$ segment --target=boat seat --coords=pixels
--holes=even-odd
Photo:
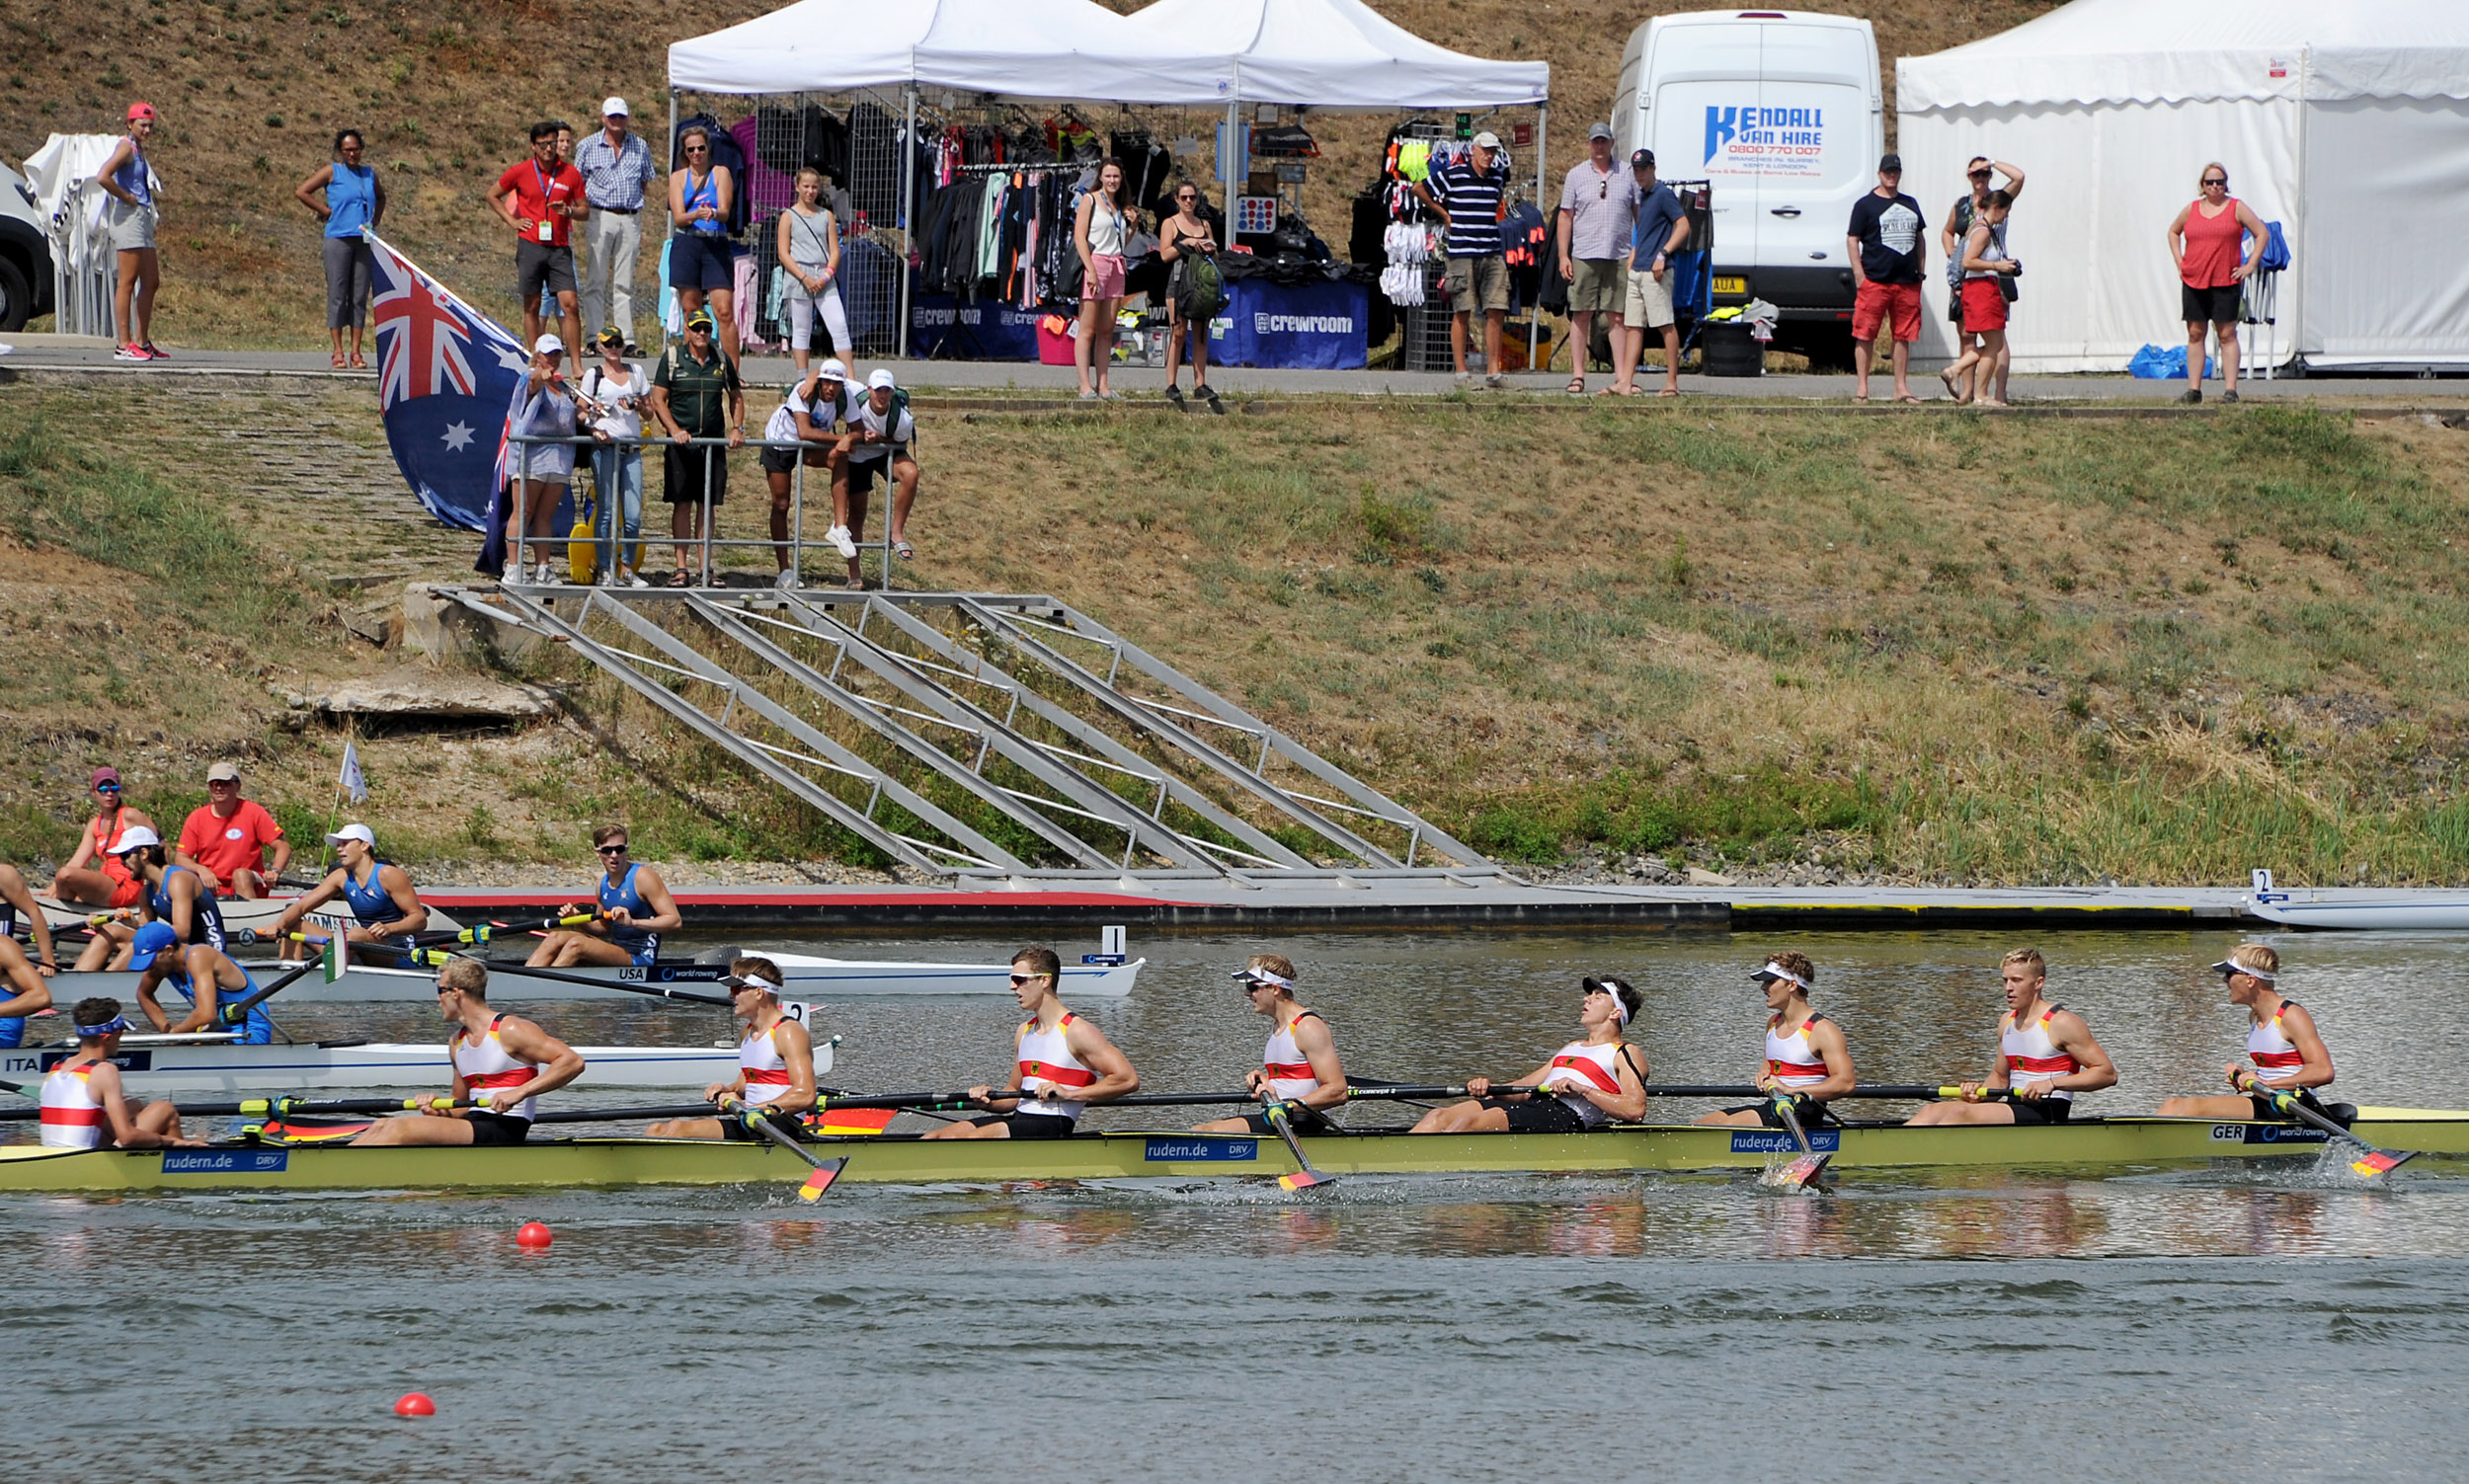
[[[2328,1117],[2345,1129],[2351,1128],[2358,1115],[2357,1105],[2346,1103],[2325,1104],[2325,1111]]]

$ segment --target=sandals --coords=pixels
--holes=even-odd
[[[690,586],[690,581],[686,569],[679,567],[674,570],[667,584],[670,588],[684,588]]]
[[[911,543],[904,539],[894,539],[891,544],[894,554],[903,560],[915,560],[915,550]]]
[[[354,351],[349,358],[349,365],[350,369],[362,370],[367,369],[367,363],[361,354]]]
[[[333,352],[331,356],[331,366],[336,369],[345,369],[347,364],[345,354],[339,351]]]
[[[1574,395],[1584,395],[1586,388],[1585,377],[1581,374],[1573,376],[1564,389],[1567,394]]]

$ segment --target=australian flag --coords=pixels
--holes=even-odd
[[[529,362],[523,348],[511,333],[449,291],[375,234],[367,233],[376,274],[371,306],[379,359],[381,411],[390,447],[407,482],[424,507],[443,522],[487,532],[510,472],[508,436]]]

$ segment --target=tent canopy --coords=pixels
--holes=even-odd
[[[1901,112],[2035,104],[2165,104],[2227,100],[2469,99],[2469,7],[2458,0],[2077,0],[2010,31],[1936,54],[1898,59],[1894,68]]]
[[[1498,61],[1463,54],[1432,43],[1392,23],[1359,0],[1158,0],[1131,16],[1128,24],[1153,45],[1215,54],[1234,76],[1233,100],[1341,110],[1481,109],[1542,104],[1548,99],[1549,67],[1545,62]]]

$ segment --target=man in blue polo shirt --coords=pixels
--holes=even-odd
[[[1641,359],[1646,332],[1659,331],[1665,352],[1665,381],[1657,396],[1679,397],[1679,339],[1670,275],[1670,257],[1682,251],[1691,231],[1687,212],[1671,188],[1657,183],[1655,157],[1650,149],[1634,150],[1630,163],[1639,201],[1633,227],[1625,299],[1623,342],[1613,392],[1622,395],[1635,395],[1633,375]]]
[[[1501,372],[1503,330],[1509,299],[1509,284],[1499,226],[1510,170],[1497,135],[1487,130],[1473,135],[1468,154],[1446,167],[1435,169],[1412,189],[1448,225],[1445,284],[1453,309],[1451,342],[1458,382],[1468,382],[1467,351],[1471,316],[1479,308],[1484,318],[1486,385],[1498,389],[1508,384]]]

